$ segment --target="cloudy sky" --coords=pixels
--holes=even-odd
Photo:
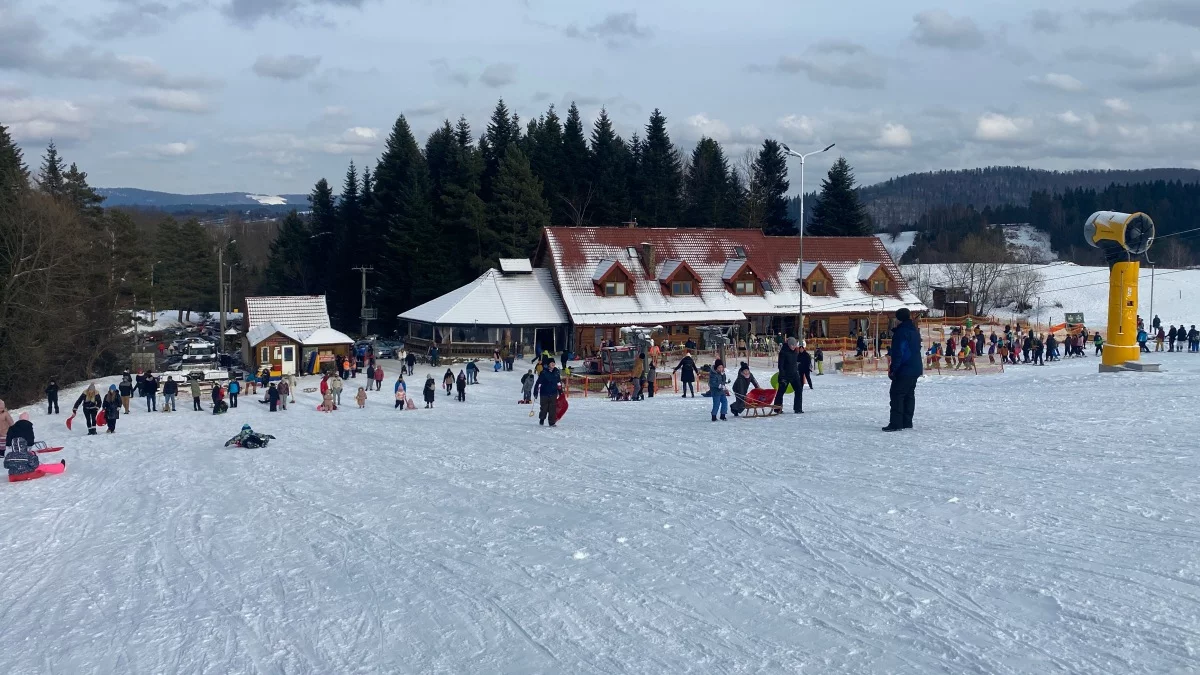
[[[604,105],[627,138],[657,106],[667,114],[675,143],[688,148],[704,135],[719,139],[735,157],[770,136],[804,150],[835,141],[866,183],[913,171],[1011,164],[1061,169],[1200,165],[1200,0],[1009,0],[990,4],[971,0],[738,0],[576,2],[561,0],[49,0],[0,0],[0,123],[9,126],[33,164],[50,138],[101,187],[128,186],[179,192],[307,192],[319,176],[339,180],[349,160],[373,163],[396,115],[406,113],[422,140],[443,118],[466,114],[478,134],[500,96],[523,118],[576,101],[589,122]],[[816,172],[827,167],[830,156],[809,165]]]

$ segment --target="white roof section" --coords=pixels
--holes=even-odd
[[[440,325],[545,326],[567,324],[569,320],[566,309],[554,284],[551,270],[532,267],[529,274],[506,275],[495,269],[490,269],[471,283],[399,315],[400,319]]]
[[[296,342],[300,342],[302,333],[280,324],[276,322],[270,321],[271,322],[262,323],[250,329],[247,334],[247,339],[251,347],[256,346],[273,335],[277,333],[281,334]]]
[[[331,328],[319,328],[302,335],[299,341],[302,345],[307,346],[345,344],[353,344],[353,339],[341,332]]]
[[[617,263],[615,260],[608,259],[604,259],[599,261],[591,279],[595,282],[602,280]]]
[[[250,333],[255,327],[268,322],[273,322],[296,331],[310,331],[319,328],[327,328],[331,326],[325,295],[316,296],[263,296],[246,298],[247,318],[247,329]]]
[[[873,274],[882,266],[878,263],[866,262],[860,262],[858,265],[858,281],[863,282],[868,281]]]
[[[729,281],[749,262],[744,258],[734,258],[725,263],[722,273],[722,280]]]
[[[528,259],[512,259],[500,258],[499,263],[501,272],[507,274],[532,273],[533,269],[532,264]]]

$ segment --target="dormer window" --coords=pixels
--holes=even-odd
[[[680,280],[671,282],[671,294],[674,296],[682,296],[693,295],[693,282],[690,280]]]
[[[604,284],[604,295],[608,297],[621,296],[626,296],[628,287],[625,281],[609,281]]]
[[[757,283],[752,279],[747,279],[744,280],[735,281],[734,288],[735,295],[757,295]]]
[[[826,281],[823,279],[813,279],[808,282],[807,287],[808,285],[807,292],[811,295],[816,295],[823,296],[827,294],[826,285]]]
[[[668,293],[672,296],[683,297],[696,295],[699,289],[700,281],[698,276],[688,263],[679,259],[669,259],[664,261],[658,279],[663,289],[664,294]]]
[[[888,290],[887,287],[887,279],[878,279],[878,278],[872,281],[872,292],[875,294],[886,294]]]
[[[627,296],[632,290],[632,277],[624,266],[618,261],[605,259],[600,261],[592,276],[596,294],[608,297]]]

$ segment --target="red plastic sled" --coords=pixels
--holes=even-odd
[[[66,420],[65,423],[68,430],[72,430],[72,425],[77,413],[73,412]]]
[[[760,388],[749,391],[744,398],[745,409],[749,417],[769,416],[779,414],[780,409],[774,406],[774,401],[777,391],[776,389],[766,389]]]
[[[557,400],[556,405],[556,421],[562,419],[569,407],[568,398],[560,395]]]
[[[62,445],[57,447],[49,447],[38,449],[35,452],[38,454],[52,453],[61,451],[65,448]]]
[[[25,474],[8,477],[9,482],[19,482],[37,479],[49,475],[60,474],[64,472],[66,468],[65,462],[56,464],[44,464],[39,466],[35,471]]]
[[[102,409],[99,413],[96,418],[96,422],[97,426],[105,426],[107,423],[107,418],[105,413]]]

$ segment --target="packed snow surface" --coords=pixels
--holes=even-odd
[[[907,251],[914,245],[917,231],[906,231],[895,235],[886,233],[876,234],[893,259],[898,264]]]
[[[287,199],[281,196],[269,195],[247,194],[245,197],[255,201],[264,206],[272,206],[287,205]]]
[[[1058,256],[1052,247],[1049,233],[1045,231],[1026,223],[1027,224],[1008,224],[994,226],[1002,229],[1008,249],[1016,259],[1023,262],[1040,263],[1048,263],[1058,260]]]
[[[558,428],[539,427],[518,400],[519,374],[482,373],[462,404],[440,393],[435,410],[395,411],[390,394],[395,368],[362,411],[350,401],[362,377],[348,382],[342,411],[318,413],[316,393],[302,393],[288,411],[271,414],[247,392],[227,416],[192,412],[186,398],[175,413],[123,415],[116,436],[87,437],[33,407],[39,438],[66,446],[67,474],[24,483],[0,483],[0,541],[6,577],[0,589],[0,673],[39,673],[1185,673],[1200,664],[1200,456],[1197,449],[1200,355],[1157,355],[1168,373],[1099,375],[1095,358],[1042,367],[1014,367],[1001,376],[928,377],[918,386],[917,430],[885,435],[887,380],[826,374],[805,397],[806,415],[711,423],[705,398],[683,400],[672,394],[633,404],[576,398]],[[246,422],[278,437],[264,450],[221,447]]]

